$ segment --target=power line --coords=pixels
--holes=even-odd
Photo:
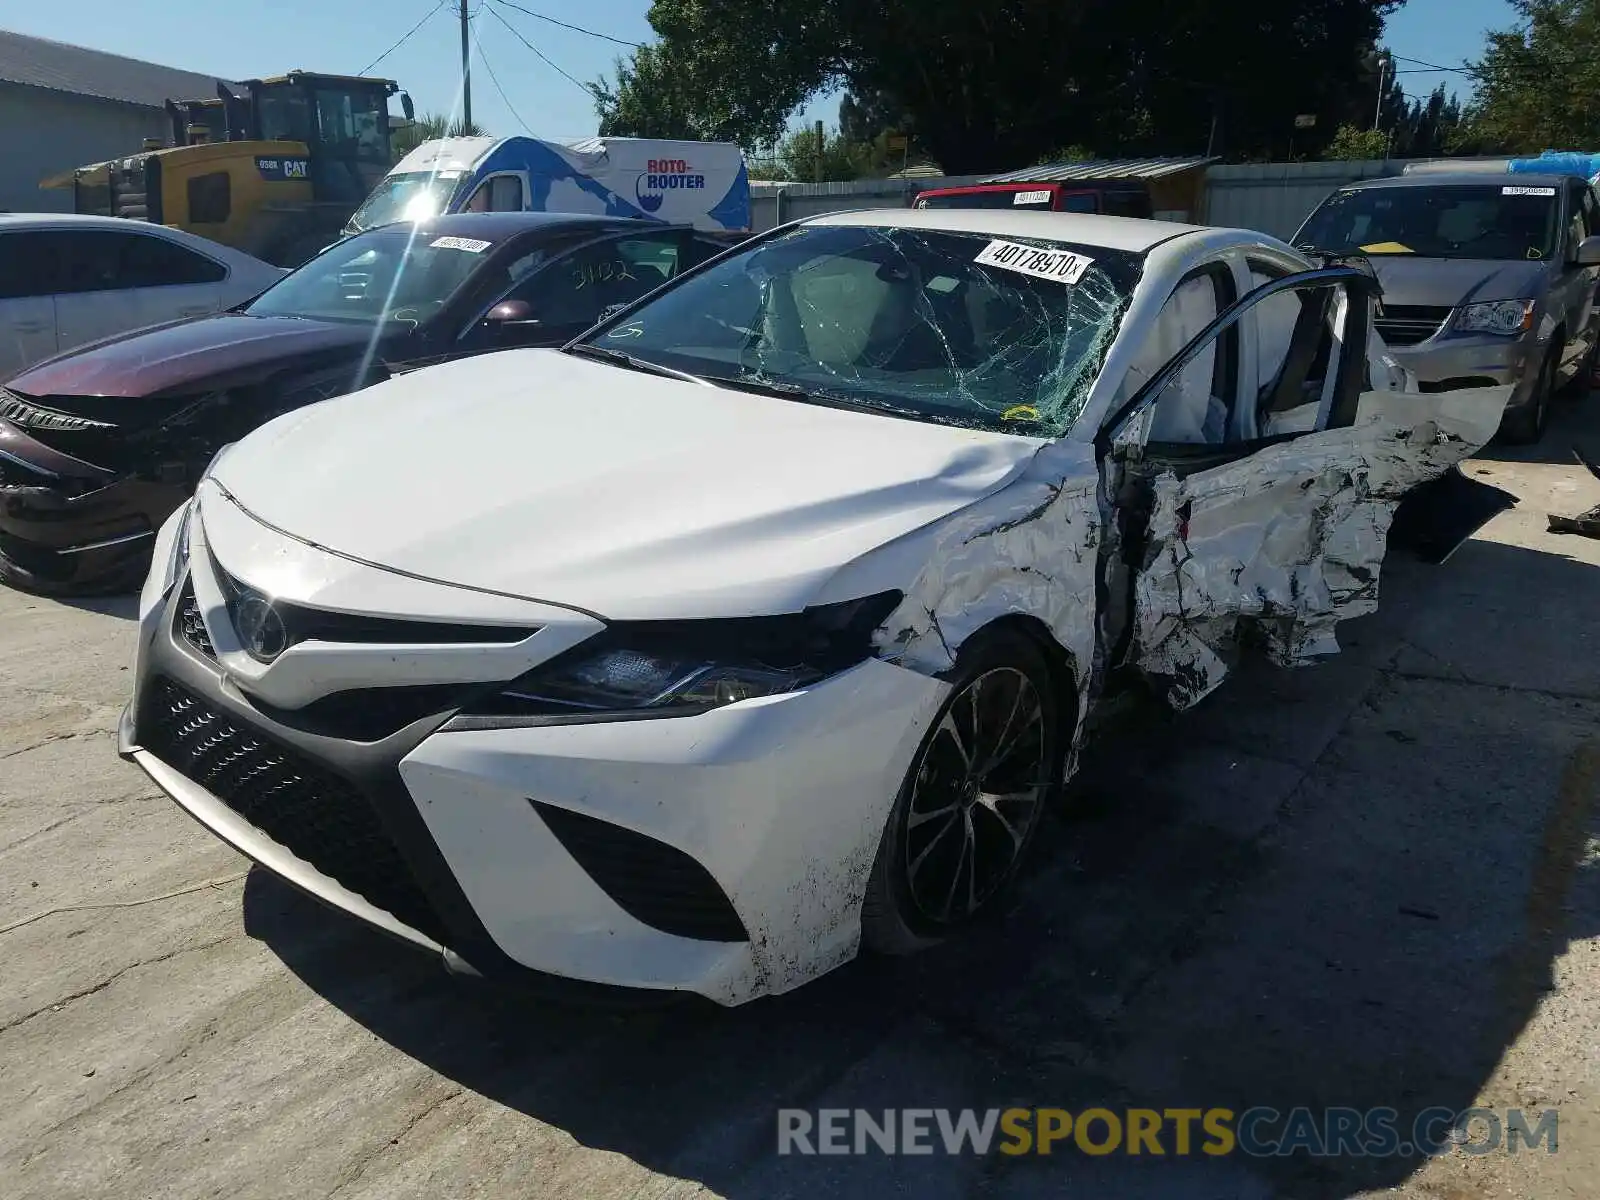
[[[1470,75],[1477,75],[1478,71],[1465,65],[1458,67],[1445,66],[1391,53],[1391,57],[1398,61],[1412,63],[1419,67],[1426,68],[1432,71],[1455,73]],[[1410,72],[1397,72],[1401,73],[1412,73]]]
[[[397,41],[359,72],[362,77],[366,75],[385,59],[401,47],[427,23],[445,4],[447,0],[439,0],[436,4],[412,27]]]
[[[592,37],[636,49],[642,48],[641,44],[605,34],[557,19],[510,2],[506,0],[495,1],[524,14],[560,27],[585,34]]]
[[[485,53],[475,29],[471,33],[480,60],[494,87],[510,113],[519,125],[529,134],[533,132],[517,111],[507,95]]]
[[[494,0],[494,4],[488,10],[521,42],[547,65],[581,89],[592,98],[593,93],[590,87],[577,79],[550,59],[532,42],[509,22],[499,10],[500,0]]]

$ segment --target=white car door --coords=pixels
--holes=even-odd
[[[1511,389],[1490,388],[1428,394],[1374,390],[1367,346],[1374,282],[1358,269],[1332,268],[1275,279],[1232,306],[1111,413],[1097,440],[1107,492],[1119,509],[1116,543],[1107,559],[1106,645],[1115,663],[1136,669],[1177,709],[1192,706],[1220,684],[1241,646],[1256,645],[1281,664],[1296,665],[1337,651],[1336,623],[1374,610],[1389,524],[1401,499],[1417,485],[1437,478],[1492,437]],[[1290,320],[1280,307],[1286,292],[1299,300]],[[1253,347],[1252,361],[1242,358],[1242,342]]]
[[[6,380],[33,363],[56,353],[57,343],[52,260],[39,232],[22,230],[0,234],[0,381]]]
[[[56,303],[59,348],[63,350],[126,331],[218,311],[228,269],[220,263],[154,233],[101,230],[73,230],[62,233],[65,283]]]

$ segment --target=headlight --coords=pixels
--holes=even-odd
[[[1483,332],[1508,336],[1519,334],[1531,327],[1535,303],[1531,300],[1508,300],[1465,305],[1458,310],[1454,326],[1456,332]]]
[[[183,507],[170,558],[166,567],[162,589],[163,594],[172,588],[188,567],[190,555],[190,526],[193,518],[194,502],[191,498]]]
[[[900,602],[900,592],[887,592],[858,600],[813,608],[792,616],[727,620],[628,623],[611,626],[605,633],[504,686],[498,694],[471,708],[474,715],[579,719],[604,713],[667,716],[690,715],[730,704],[794,691],[855,665],[872,655],[871,634]]]

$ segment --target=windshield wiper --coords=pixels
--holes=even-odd
[[[577,343],[566,348],[565,352],[590,357],[638,371],[691,382],[706,386],[714,386],[707,378],[673,368],[612,349],[587,343]]]
[[[929,420],[925,414],[885,402],[845,395],[817,388],[750,375],[733,377],[707,376],[705,380],[716,386],[847,410],[899,416],[916,420]]]

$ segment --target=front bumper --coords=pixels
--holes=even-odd
[[[1477,387],[1516,385],[1507,409],[1519,407],[1530,399],[1540,363],[1541,346],[1529,334],[1519,338],[1483,337],[1434,337],[1415,344],[1386,347],[1388,354],[1414,374],[1423,386]]]
[[[255,861],[323,901],[472,973],[515,980],[530,975],[623,988],[695,993],[725,1005],[788,990],[849,959],[858,947],[860,905],[892,801],[947,685],[874,659],[803,691],[689,717],[546,725],[451,722],[454,705],[440,705],[371,742],[328,734],[325,700],[283,710],[242,689],[216,643],[209,655],[183,632],[186,606],[210,627],[226,616],[189,599],[191,580],[181,579],[163,595],[146,592],[141,619],[135,697],[119,733],[119,749],[202,824]]]
[[[118,478],[100,468],[50,449],[9,424],[0,423],[0,555],[14,581],[44,590],[89,591],[109,585],[126,585],[148,562],[157,528],[188,494],[184,487],[129,477]]]

